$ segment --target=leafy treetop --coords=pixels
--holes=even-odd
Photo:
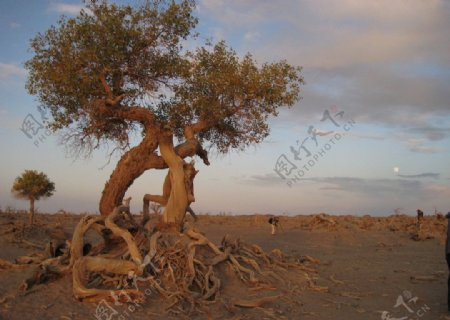
[[[42,172],[38,173],[37,171],[33,170],[25,170],[23,174],[15,179],[11,192],[13,192],[16,197],[24,199],[27,199],[40,200],[38,199],[52,196],[55,190],[55,184],[49,180],[46,174]]]
[[[243,148],[252,143],[258,143],[269,134],[268,115],[277,115],[277,109],[282,106],[292,106],[299,98],[300,86],[303,82],[299,67],[294,67],[283,61],[259,65],[249,54],[241,58],[223,42],[199,48],[191,52],[183,49],[182,43],[190,37],[196,37],[192,30],[198,22],[193,13],[196,3],[192,0],[169,1],[159,0],[146,1],[139,6],[109,4],[105,1],[92,0],[87,5],[88,10],[84,10],[75,18],[62,17],[57,25],[37,36],[30,42],[35,56],[25,63],[29,73],[27,87],[30,93],[36,95],[44,108],[51,112],[53,120],[48,124],[50,128],[68,133],[78,146],[91,150],[108,141],[114,141],[121,149],[128,146],[131,131],[139,131],[145,136],[154,133],[154,128],[170,127],[179,139],[195,137],[201,143],[206,143],[220,152],[226,152],[231,148]]]

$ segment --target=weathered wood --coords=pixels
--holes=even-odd
[[[112,231],[113,234],[121,238],[125,241],[127,245],[133,260],[137,265],[141,265],[143,261],[142,256],[136,243],[134,238],[129,231],[121,228],[114,222],[118,218],[122,211],[127,209],[129,207],[122,206],[118,206],[120,207],[116,207],[110,215],[106,217],[105,222],[105,226]]]
[[[84,234],[90,229],[92,225],[98,221],[102,220],[101,216],[96,218],[88,216],[84,216],[77,225],[74,231],[70,251],[70,262],[69,267],[73,266],[76,260],[83,256],[84,238]]]
[[[109,273],[127,275],[131,272],[137,272],[137,267],[135,263],[131,261],[126,261],[114,259],[107,259],[99,257],[80,257],[75,263],[73,267],[73,294],[78,300],[90,302],[98,301],[104,299],[113,300],[114,296],[111,294],[111,290],[107,290],[92,288],[86,288],[86,272]],[[144,294],[136,289],[125,289],[123,290],[114,290],[112,291],[116,297],[123,297],[127,295],[133,299],[142,302],[144,298]],[[121,302],[128,302],[125,300]]]

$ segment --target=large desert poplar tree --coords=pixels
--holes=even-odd
[[[20,176],[16,178],[12,187],[11,191],[17,198],[24,199],[28,200],[30,204],[29,213],[29,224],[32,225],[34,221],[35,205],[34,207],[35,201],[52,196],[55,190],[55,184],[52,182],[50,180],[45,173],[32,170],[26,170]]]
[[[109,215],[122,199],[133,181],[149,169],[168,169],[161,196],[146,195],[143,202],[156,201],[165,206],[163,217],[167,224],[180,225],[193,199],[193,181],[196,171],[192,164],[185,162],[184,158],[198,156],[208,165],[207,150],[225,154],[234,148],[241,149],[260,142],[269,134],[268,116],[276,116],[280,107],[294,105],[299,98],[300,87],[303,82],[299,69],[283,61],[261,64],[256,62],[250,54],[241,57],[223,42],[203,46],[191,51],[185,50],[182,45],[197,35],[193,33],[197,20],[193,13],[195,6],[194,0],[168,1],[160,0],[149,0],[138,6],[109,4],[105,1],[90,1],[76,18],[61,18],[57,24],[33,39],[31,45],[34,55],[25,65],[29,72],[28,91],[37,96],[43,108],[50,111],[52,118],[47,124],[50,129],[61,132],[71,147],[89,153],[107,143],[113,143],[122,155],[104,188],[100,202],[101,215]],[[138,144],[132,144],[130,139],[137,134],[141,139]]]

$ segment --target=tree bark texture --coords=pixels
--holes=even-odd
[[[158,164],[159,157],[154,153],[157,147],[157,141],[153,135],[148,134],[138,146],[134,147],[124,154],[118,163],[109,180],[105,185],[100,202],[99,209],[102,216],[106,216],[112,213],[113,209],[121,204],[124,196],[126,192],[133,182],[147,170],[162,164]]]

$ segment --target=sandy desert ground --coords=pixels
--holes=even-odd
[[[276,249],[299,259],[308,255],[321,262],[314,267],[317,272],[309,273],[316,286],[297,291],[282,287],[279,298],[258,308],[243,308],[230,304],[228,308],[189,316],[178,315],[174,316],[164,312],[160,297],[150,294],[144,303],[115,305],[110,303],[110,313],[98,319],[174,319],[178,318],[203,319],[368,319],[402,320],[417,319],[450,319],[446,304],[447,280],[448,273],[444,255],[447,221],[433,216],[426,216],[419,231],[415,217],[400,215],[380,218],[367,216],[330,216],[325,214],[289,217],[282,216],[278,235],[271,236],[267,215],[219,216],[200,215],[194,226],[215,243],[219,243],[225,234],[262,247],[267,252]],[[8,268],[7,262],[15,263],[18,257],[31,255],[42,250],[46,243],[52,239],[70,238],[74,228],[81,216],[65,214],[39,214],[36,218],[36,225],[31,228],[24,225],[27,220],[25,214],[9,213],[0,213],[0,258],[3,263],[0,267],[0,319],[96,319],[99,304],[79,302],[74,299],[72,293],[72,279],[69,275],[23,292],[18,289],[25,279],[32,276],[35,265],[29,264],[20,269]],[[227,299],[235,288],[232,284],[225,284],[223,298]],[[238,292],[251,297],[253,292]]]

